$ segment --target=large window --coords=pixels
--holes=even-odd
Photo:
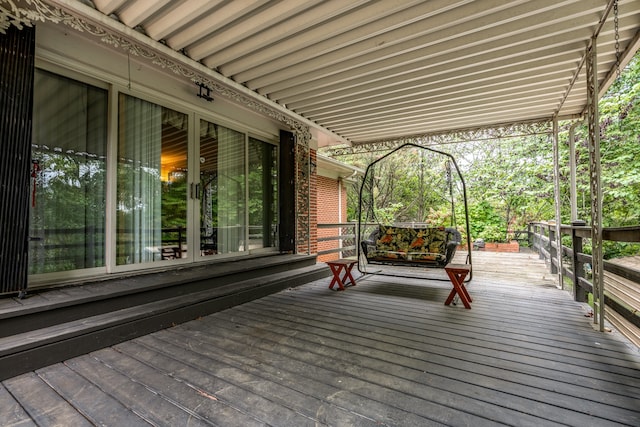
[[[84,273],[46,274],[77,270],[90,274],[146,268],[160,262],[188,263],[219,255],[233,256],[275,247],[277,240],[278,207],[277,146],[249,136],[247,132],[198,118],[195,112],[180,111],[125,93],[115,93],[111,104],[108,90],[38,69],[35,81],[32,157],[34,162],[32,174],[29,255],[30,275],[40,275],[34,280],[44,283],[53,277],[57,280],[69,274],[79,278]]]
[[[246,243],[246,185],[245,178],[246,166],[245,134],[223,126],[202,120],[200,124],[200,185],[202,189],[200,195],[200,213],[201,247],[203,256],[238,252],[248,250]]]
[[[116,265],[133,264],[180,258],[185,254],[187,246],[187,185],[188,115],[124,94],[120,94],[119,101],[117,188]]]
[[[107,91],[40,70],[36,70],[34,95],[32,156],[33,164],[31,196],[29,258],[29,273],[36,274],[105,266],[105,218],[107,122]]]

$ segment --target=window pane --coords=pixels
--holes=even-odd
[[[250,137],[249,144],[249,234],[250,249],[269,247],[275,247],[277,240],[277,147]]]
[[[32,185],[32,203],[30,215],[29,272],[34,274],[105,266],[105,205],[107,118],[107,91],[40,70],[36,70],[34,99],[32,156],[34,163]]]
[[[187,220],[187,165],[188,119],[187,115],[128,95],[120,94],[119,105],[118,166],[117,175],[117,214],[116,261],[117,265],[142,263],[179,258],[186,252]]]
[[[246,197],[245,190],[245,134],[213,123],[201,121],[200,130],[200,184],[202,189],[200,203],[201,255],[208,255],[244,251],[248,249],[245,244],[246,221],[245,216]]]

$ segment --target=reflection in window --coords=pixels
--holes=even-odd
[[[200,200],[201,255],[210,255],[243,251],[248,250],[245,243],[246,224],[245,211],[246,202],[245,185],[245,134],[213,123],[201,121],[200,130],[200,183],[202,190]]]
[[[121,93],[119,100],[117,191],[117,214],[116,261],[117,265],[142,263],[183,257],[186,248],[187,190],[187,163],[188,115]]]
[[[105,90],[37,69],[35,75],[32,158],[34,162],[32,177],[30,221],[29,274],[35,274],[105,266],[105,211],[107,120],[107,94]]]
[[[249,235],[250,249],[269,247],[275,247],[277,239],[277,150],[275,146],[250,137],[249,142],[249,186]]]

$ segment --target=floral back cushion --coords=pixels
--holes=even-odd
[[[443,254],[446,252],[446,247],[447,233],[443,226],[442,227],[434,228],[410,229],[414,232],[409,248],[410,253],[411,252]]]
[[[373,259],[406,260],[405,259],[416,261],[443,261],[446,257],[446,247],[447,233],[443,227],[437,228],[424,228],[418,229],[380,225],[379,232],[375,247],[368,252],[368,258]]]
[[[389,226],[380,225],[380,235],[376,242],[376,250],[383,251],[406,252],[409,250],[409,246],[412,240],[412,229]]]

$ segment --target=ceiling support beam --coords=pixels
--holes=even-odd
[[[426,146],[442,145],[463,142],[509,138],[552,133],[552,118],[544,118],[539,120],[499,124],[488,127],[481,127],[453,130],[445,132],[427,133],[385,140],[380,140],[345,146],[335,146],[322,151],[324,155],[332,156],[391,150],[401,145],[409,142]]]

